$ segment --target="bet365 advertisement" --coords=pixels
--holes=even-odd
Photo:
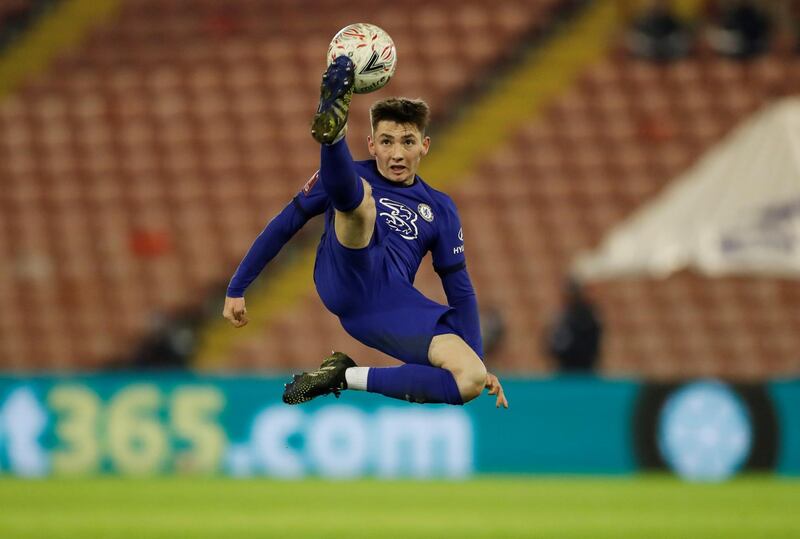
[[[586,377],[504,381],[511,409],[495,409],[493,398],[485,396],[463,407],[413,404],[355,391],[344,392],[339,400],[330,395],[297,407],[281,403],[283,378],[200,376],[174,373],[150,376],[113,374],[73,377],[0,377],[0,473],[27,477],[105,474],[109,473],[134,476],[165,474],[216,474],[297,478],[312,476],[336,478],[361,477],[463,478],[478,473],[566,473],[627,474],[646,466],[639,439],[650,434],[641,428],[642,383]],[[753,420],[745,409],[740,422],[726,421],[716,439],[726,444],[736,439],[738,454],[727,449],[732,474],[745,466],[752,443],[741,437],[758,431],[746,428]],[[777,390],[780,413],[791,414],[800,393],[799,384],[783,384]],[[797,430],[788,429],[780,446],[789,455],[797,450]],[[692,431],[678,424],[682,438],[666,447],[680,459],[687,437]],[[797,474],[798,459],[790,455],[774,466],[781,471]],[[718,472],[720,459],[706,447],[706,452]],[[713,389],[711,406],[720,398],[719,387]],[[670,425],[683,416],[670,413]],[[703,425],[705,437],[716,427]],[[686,411],[690,417],[697,395]],[[660,421],[656,410],[653,421]]]

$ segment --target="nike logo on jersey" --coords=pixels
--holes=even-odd
[[[387,225],[393,230],[399,233],[404,239],[411,240],[418,238],[418,229],[416,223],[418,216],[415,212],[403,204],[387,198],[380,198],[379,203],[390,211],[381,211],[379,215],[384,218]]]
[[[302,190],[304,196],[308,196],[319,178],[319,171],[316,171],[306,183]]]

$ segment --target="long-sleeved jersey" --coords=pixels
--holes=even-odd
[[[267,226],[254,242],[229,284],[228,296],[241,298],[245,289],[290,238],[312,217],[325,213],[325,231],[320,241],[315,270],[315,283],[325,305],[340,318],[345,328],[359,340],[404,360],[397,352],[409,335],[434,331],[439,320],[445,316],[450,324],[482,358],[482,347],[475,294],[466,269],[463,232],[455,205],[449,196],[430,187],[418,176],[410,187],[387,181],[378,171],[374,160],[354,162],[357,174],[371,185],[377,211],[375,228],[370,245],[363,250],[346,249],[337,243],[333,225],[334,209],[316,173],[296,196]],[[430,301],[413,288],[414,279],[423,258],[430,250],[434,267],[441,278],[450,309]],[[382,324],[388,330],[405,336],[390,346],[381,346],[387,338],[383,333],[374,339],[361,326],[365,325]],[[367,281],[363,274],[344,274],[344,266],[362,266],[366,259],[371,259]],[[329,251],[338,251],[339,255],[329,257]],[[381,258],[375,261],[376,252]]]

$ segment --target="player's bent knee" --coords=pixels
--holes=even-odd
[[[486,370],[482,361],[476,356],[473,358],[466,358],[447,369],[452,373],[458,387],[463,402],[467,402],[479,396],[482,392],[485,386],[486,376]]]
[[[458,375],[456,380],[463,402],[468,402],[480,396],[485,386],[486,378],[486,369],[482,362],[479,361],[478,364],[472,364]]]
[[[467,402],[479,396],[485,387],[486,371],[484,364],[476,353],[467,345],[465,341],[455,334],[444,334],[433,337],[429,351],[429,360],[433,366],[443,368],[451,372],[454,378],[463,402]]]

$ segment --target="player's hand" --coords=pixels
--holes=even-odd
[[[508,402],[504,394],[504,391],[497,377],[491,373],[487,372],[485,387],[489,390],[489,395],[496,395],[496,406],[498,409],[501,405],[506,409],[509,407]]]
[[[230,321],[233,326],[237,328],[243,327],[248,324],[247,311],[245,305],[245,299],[242,297],[234,298],[226,296],[223,311],[223,317]]]

